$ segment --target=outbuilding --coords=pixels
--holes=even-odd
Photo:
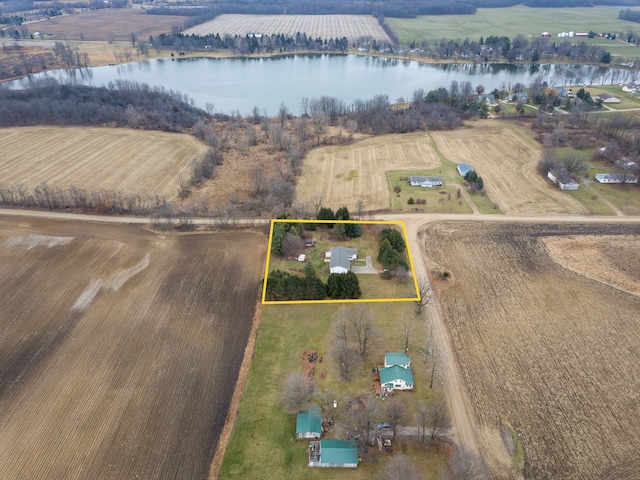
[[[599,93],[595,98],[595,100],[601,100],[603,103],[608,104],[616,104],[621,102],[620,98],[614,95],[607,93]]]
[[[320,407],[315,405],[309,407],[307,411],[299,413],[298,412],[296,424],[296,438],[299,439],[317,438],[321,437],[323,432],[321,411]]]
[[[638,182],[638,176],[633,174],[596,174],[594,178],[600,183],[611,183],[620,184],[624,183],[637,184]]]
[[[457,170],[460,176],[465,177],[467,173],[474,171],[473,167],[470,165],[466,163],[461,163],[457,165]]]
[[[311,442],[309,449],[309,461],[308,465],[311,467],[327,467],[350,468],[356,468],[358,464],[358,450],[356,442],[352,440],[322,440],[318,442]]]

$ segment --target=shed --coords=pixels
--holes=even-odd
[[[555,171],[548,171],[547,177],[556,184],[558,185],[561,190],[578,190],[580,185],[564,173]]]
[[[404,368],[400,366],[396,365],[386,368],[380,369],[380,380],[383,391],[404,390],[411,390],[414,386],[414,380],[411,367]]]
[[[616,184],[625,183],[629,183],[638,184],[638,176],[633,174],[596,174],[594,178],[600,183],[618,183]]]
[[[614,95],[607,93],[600,93],[594,98],[597,100],[601,100],[603,103],[608,104],[613,104],[620,103],[621,99],[618,97]]]
[[[310,467],[331,467],[356,468],[358,464],[358,450],[356,442],[352,440],[322,440],[319,442],[312,442],[310,447],[309,464]],[[314,454],[312,457],[312,451]]]
[[[435,186],[442,186],[443,182],[442,177],[436,176],[409,176],[409,182],[411,186],[418,186],[426,188],[431,188]]]
[[[469,172],[473,171],[473,169],[470,164],[465,163],[461,163],[457,165],[457,170],[460,176],[464,177]]]
[[[336,273],[340,274],[347,273],[350,269],[351,265],[351,261],[357,259],[357,249],[349,248],[341,246],[331,248],[330,259],[330,273]]]
[[[384,365],[386,369],[387,368],[393,366],[400,366],[404,368],[410,367],[411,362],[410,358],[406,353],[398,352],[386,352],[385,355]]]
[[[321,437],[323,432],[321,411],[320,407],[315,405],[309,407],[307,411],[299,413],[298,412],[296,424],[296,439],[309,438],[317,438]]]

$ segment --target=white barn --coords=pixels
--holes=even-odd
[[[561,176],[560,174],[549,171],[547,177],[556,184],[558,185],[561,190],[579,190],[579,184],[569,177]]]

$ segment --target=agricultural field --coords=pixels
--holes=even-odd
[[[386,135],[367,139],[350,145],[318,148],[309,152],[304,161],[303,174],[299,181],[296,192],[296,201],[314,203],[321,194],[323,205],[334,209],[345,205],[351,211],[357,211],[356,204],[359,199],[363,201],[366,210],[390,209],[391,205],[391,194],[386,172],[394,170],[422,170],[436,168],[441,165],[440,159],[428,135],[423,132],[418,133]]]
[[[640,381],[637,373],[640,332],[638,328],[640,264],[636,257],[640,238],[636,225],[552,225],[538,224],[510,225],[444,222],[427,226],[420,235],[431,270],[451,272],[448,280],[434,278],[435,288],[450,332],[460,368],[472,404],[480,445],[496,477],[513,478],[522,470],[526,478],[598,479],[633,478],[640,469],[636,446],[640,443],[640,420],[635,414]],[[522,468],[516,467],[513,458],[518,447],[503,434],[512,427],[518,433],[525,452]]]
[[[506,8],[479,8],[474,15],[458,15],[420,16],[414,19],[387,18],[386,21],[398,36],[401,43],[408,44],[414,41],[418,43],[424,41],[433,44],[443,38],[479,40],[481,36],[485,38],[492,35],[514,37],[520,34],[531,37],[537,36],[546,31],[554,35],[549,41],[556,41],[559,32],[588,32],[592,30],[598,32],[630,32],[640,33],[640,24],[618,19],[618,14],[622,7],[596,6],[588,8],[532,8],[519,5]],[[620,40],[612,41],[601,38],[591,39],[574,37],[564,39],[572,42],[583,41],[600,45],[606,49],[610,46],[622,47],[624,43]],[[636,56],[635,47],[628,47],[631,55]],[[638,11],[640,7],[623,7]]]
[[[522,131],[502,122],[491,120],[485,120],[466,124],[468,128],[453,131],[433,132],[432,136],[441,154],[454,164],[469,163],[484,181],[484,189],[491,200],[504,214],[533,214],[537,213],[560,214],[586,214],[589,210],[576,200],[541,177],[535,170],[541,154],[541,150],[537,143]]]
[[[186,171],[191,160],[206,150],[206,146],[190,135],[138,130],[78,127],[37,127],[0,128],[0,149],[3,153],[0,159],[0,176],[3,185],[22,183],[31,188],[43,182],[62,188],[74,186],[90,191],[111,190],[127,193],[138,193],[152,196],[156,194],[175,199],[178,192],[177,178],[181,172]]]
[[[138,227],[17,218],[0,218],[0,263],[4,266],[0,283],[0,407],[0,469],[4,478],[74,479],[107,478],[206,479],[228,411],[253,321],[267,240],[263,234],[247,232],[204,234],[155,234]]]
[[[370,37],[380,42],[390,42],[389,38],[377,21],[374,16],[362,15],[255,15],[223,14],[210,21],[185,30],[183,33],[187,35],[214,35],[218,34],[222,37],[226,35],[235,35],[260,34],[265,35],[282,34],[294,36],[298,33],[305,33],[310,37],[320,37],[325,39],[346,37],[350,41],[363,37]]]
[[[148,15],[142,10],[120,9],[105,9],[55,17],[45,20],[25,25],[31,34],[35,32],[52,33],[51,40],[71,40],[117,42],[131,42],[131,33],[135,34],[140,41],[148,41],[150,35],[157,36],[163,33],[171,33],[174,26],[180,27],[186,17],[165,15]]]

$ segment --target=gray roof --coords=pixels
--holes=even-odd
[[[436,176],[411,176],[410,178],[410,182],[420,182],[418,183],[427,182],[442,182],[442,177]]]
[[[457,167],[458,172],[461,176],[465,176],[467,172],[473,171],[473,167],[470,165],[466,163],[460,163]]]
[[[357,256],[357,249],[349,248],[341,246],[331,248],[330,270],[335,267],[339,266],[344,268],[348,270],[350,269],[350,262],[349,257],[355,255]]]

